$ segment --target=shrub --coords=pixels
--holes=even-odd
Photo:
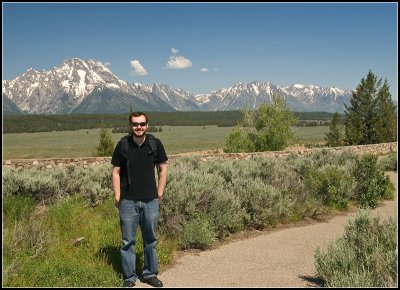
[[[226,138],[224,152],[230,153],[233,152],[252,152],[256,151],[255,147],[253,134],[248,133],[248,128],[243,128],[239,126],[236,126],[230,134],[226,136]]]
[[[40,168],[20,169],[7,169],[3,170],[3,190],[5,198],[8,196],[30,196],[35,198],[37,202],[50,203],[69,195],[78,193],[85,197],[90,204],[96,205],[102,201],[107,197],[113,194],[111,175],[111,164],[106,164],[88,168],[77,168],[70,166],[66,168],[58,168],[44,171]]]
[[[377,156],[367,154],[363,156],[357,161],[353,173],[356,180],[355,197],[359,202],[361,207],[369,207],[373,208],[377,207],[379,200],[384,198],[389,199],[393,198],[394,194],[394,186],[390,181],[389,177],[385,175],[383,170],[379,166],[377,162]]]
[[[392,152],[386,156],[380,161],[380,165],[383,170],[386,171],[397,171],[397,167],[398,159],[397,152]]]
[[[185,159],[185,161],[179,160],[175,166],[171,166],[163,201],[163,205],[160,209],[160,230],[164,233],[180,235],[184,225],[192,218],[192,214],[195,212],[204,214],[212,225],[217,237],[222,237],[231,232],[235,232],[242,228],[242,211],[238,198],[229,185],[229,181],[232,177],[232,173],[229,167],[229,162],[225,163],[227,169],[223,170],[224,166],[220,167],[220,162],[212,162],[205,164],[196,163],[195,168],[193,160]]]
[[[326,165],[321,168],[311,170],[306,174],[305,181],[312,192],[316,195],[318,199],[321,199],[324,205],[341,210],[347,208],[354,188],[353,179],[349,171],[344,168],[340,168],[332,165]]]
[[[261,229],[265,228],[268,225],[274,225],[280,221],[278,217],[285,216],[286,211],[290,208],[288,205],[288,200],[281,194],[273,186],[266,184],[260,179],[254,180],[238,180],[234,185],[234,190],[240,194],[240,199],[245,212],[244,221],[246,226],[250,228]]]
[[[315,262],[317,273],[324,281],[326,287],[397,287],[397,273],[398,269],[397,264],[398,257],[397,248],[397,226],[396,219],[392,218],[386,221],[380,222],[379,217],[372,218],[369,211],[365,210],[361,210],[356,216],[353,221],[351,219],[346,227],[344,236],[330,244],[326,253],[322,253],[319,247],[315,253]]]
[[[55,200],[66,193],[60,188],[59,178],[54,178],[55,171],[49,172],[45,175],[41,169],[34,168],[28,169],[14,169],[12,168],[3,170],[3,190],[5,196],[11,195],[30,196],[34,197],[37,201],[48,202]]]
[[[77,169],[75,173],[76,177],[76,182],[75,187],[77,192],[82,196],[93,206],[94,206],[102,202],[108,197],[113,195],[111,172],[111,164],[104,164],[102,165],[96,166],[88,168],[81,168]],[[74,191],[70,190],[70,194],[75,193]]]
[[[214,240],[215,235],[211,225],[205,217],[200,213],[198,213],[193,215],[192,219],[186,224],[184,225],[181,237],[180,238],[180,244],[181,248],[186,249],[190,248],[205,249],[211,245]]]

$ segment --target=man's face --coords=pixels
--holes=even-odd
[[[131,120],[131,128],[133,132],[133,134],[137,137],[143,137],[146,132],[148,128],[148,124],[147,124],[145,116],[141,115],[143,116],[136,117],[132,117]]]

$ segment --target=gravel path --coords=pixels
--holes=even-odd
[[[347,213],[322,222],[310,221],[279,229],[259,233],[244,239],[234,241],[220,246],[214,249],[195,253],[191,252],[185,253],[180,257],[175,265],[161,272],[158,277],[163,281],[165,287],[321,287],[320,282],[317,278],[314,263],[314,254],[317,247],[325,250],[329,244],[344,234],[344,229],[350,217],[354,217],[355,213]],[[388,201],[373,211],[373,215],[378,215],[383,219],[397,214],[397,172],[388,172],[389,176],[396,187],[396,196],[394,201]],[[150,287],[138,281],[137,287]]]

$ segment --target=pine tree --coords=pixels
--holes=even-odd
[[[380,143],[385,142],[391,142],[396,141],[397,137],[395,132],[397,131],[397,119],[396,108],[392,101],[390,92],[389,91],[389,86],[386,80],[385,80],[383,85],[377,96],[377,101],[376,114],[378,117],[376,121],[376,132]]]
[[[92,155],[96,157],[105,156],[111,156],[113,153],[115,145],[110,134],[106,128],[101,128],[99,140],[99,144],[92,153]]]
[[[332,122],[330,127],[330,131],[326,134],[325,139],[327,142],[327,146],[331,147],[335,147],[342,146],[343,144],[343,139],[341,131],[340,121],[340,117],[338,113],[336,112],[333,116]]]
[[[371,144],[394,141],[393,136],[393,132],[395,109],[389,90],[389,87],[386,80],[382,86],[382,79],[377,80],[377,78],[370,70],[367,76],[363,78],[350,99],[350,106],[345,105],[345,143],[348,145],[356,145]]]

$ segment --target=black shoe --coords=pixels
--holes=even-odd
[[[135,281],[129,280],[125,280],[123,284],[123,287],[126,287],[130,288],[135,286]]]
[[[151,276],[153,277],[146,278],[142,277],[141,279],[141,283],[142,282],[146,283],[154,287],[163,287],[163,283],[155,276]]]

